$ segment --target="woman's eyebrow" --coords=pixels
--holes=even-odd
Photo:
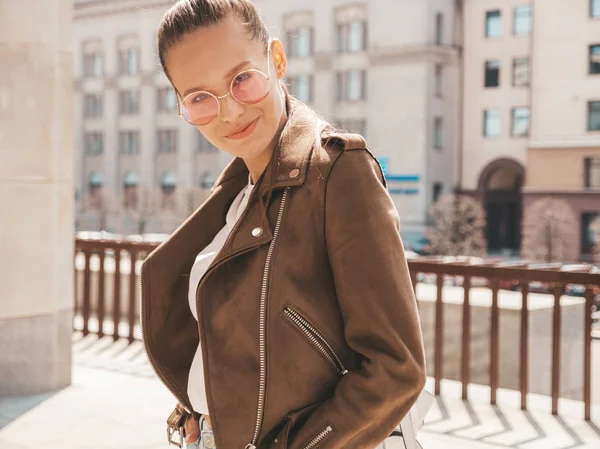
[[[230,78],[235,75],[242,69],[246,66],[252,62],[250,60],[246,60],[239,63],[235,66],[229,71],[228,71],[224,77],[226,79]],[[184,92],[183,97],[184,98],[191,93],[205,90],[205,86],[199,86],[201,87],[196,87],[189,89],[188,90]]]

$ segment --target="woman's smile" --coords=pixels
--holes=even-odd
[[[256,128],[259,118],[257,118],[237,128],[231,133],[226,136],[228,139],[235,140],[239,140],[251,135]]]

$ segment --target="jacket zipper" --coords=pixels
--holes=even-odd
[[[312,449],[320,443],[327,435],[333,431],[332,425],[328,425],[307,444],[302,448],[305,449]]]
[[[284,310],[284,312],[289,319],[306,335],[309,340],[334,366],[338,370],[342,376],[347,374],[348,371],[339,357],[333,348],[328,342],[324,336],[301,315],[294,309],[288,306]]]
[[[251,442],[246,445],[245,449],[256,449],[256,445],[259,437],[264,416],[264,405],[266,385],[266,306],[271,262],[272,256],[278,235],[288,194],[290,187],[286,187],[283,194],[271,243],[270,244],[265,264],[261,293],[260,308],[259,333],[260,361],[260,373],[259,390],[256,422],[254,434]]]
[[[144,351],[154,373],[161,379],[163,383],[181,404],[189,414],[193,414],[193,408],[190,402],[186,400],[184,395],[180,393],[178,389],[169,381],[146,348],[144,343]],[[209,271],[216,267],[214,265],[207,270],[199,281],[196,291],[196,303],[198,307],[198,296],[199,288]],[[144,292],[144,267],[145,261],[143,261],[140,273],[140,282],[141,292]],[[234,227],[228,236],[228,239],[237,229],[243,217],[247,212],[248,207],[246,207],[242,216],[239,218]],[[140,321],[144,323],[145,307],[146,302],[142,302],[145,306],[141,308],[140,315]],[[143,326],[141,326],[141,331],[142,341],[146,342]],[[252,197],[255,193],[256,189],[252,190],[248,203],[249,204]],[[230,259],[230,258],[221,262],[223,263]],[[207,355],[203,354],[205,360]],[[136,264],[132,264],[133,268]]]
[[[157,377],[161,379],[163,383],[181,404],[189,414],[193,414],[193,409],[191,405],[177,389],[168,379],[157,364],[155,363],[154,359],[148,351],[144,342],[144,351],[151,367]],[[140,283],[141,291],[144,292],[144,266],[145,262],[142,262],[140,273]],[[144,323],[145,308],[147,303],[143,301],[144,307],[141,308],[140,315],[140,321]],[[142,341],[146,341],[144,334],[144,326],[140,326],[141,331]],[[131,262],[132,275],[135,275],[135,261]]]

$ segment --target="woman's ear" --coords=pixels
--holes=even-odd
[[[273,56],[273,60],[278,79],[282,79],[285,75],[287,71],[287,59],[284,47],[282,43],[279,39],[274,38],[271,42],[271,52]]]

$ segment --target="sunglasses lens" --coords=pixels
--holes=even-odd
[[[188,122],[195,125],[203,125],[209,123],[217,116],[219,108],[218,101],[214,96],[206,92],[197,92],[187,97],[183,103],[182,108],[182,117]]]
[[[266,75],[259,71],[249,70],[238,74],[232,82],[232,94],[239,103],[250,104],[259,102],[265,98],[268,95],[270,88],[269,80]]]

